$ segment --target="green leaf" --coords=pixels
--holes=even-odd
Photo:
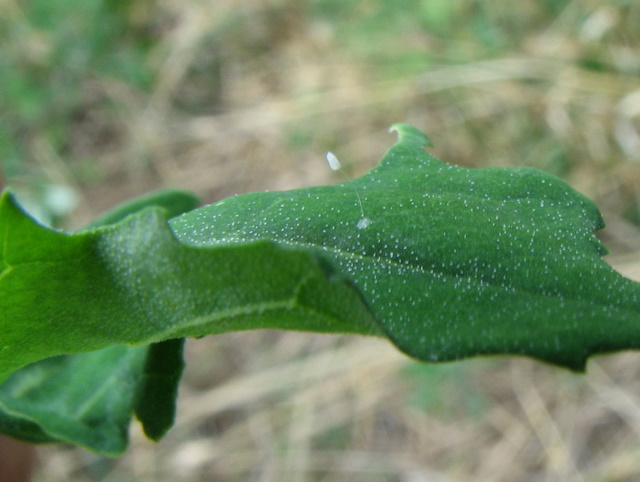
[[[146,435],[153,440],[160,440],[173,424],[175,417],[178,388],[184,367],[183,355],[184,339],[180,338],[152,344],[148,350],[145,364],[138,390],[138,395],[135,401],[135,413],[142,424]]]
[[[173,425],[177,390],[184,364],[182,358],[183,339],[176,339],[138,348],[115,346],[94,352],[59,356],[39,361],[13,373],[0,387],[0,432],[33,443],[56,442],[69,442],[109,455],[117,455],[127,448],[127,430],[134,407],[147,435],[156,440]],[[132,201],[119,206],[91,224],[95,226],[118,222],[128,215],[150,206],[163,207],[169,216],[177,215],[196,206],[200,202],[193,194],[174,190],[164,190]]]
[[[128,427],[134,409],[148,437],[158,441],[174,423],[177,390],[183,368],[182,353],[184,339],[176,339],[141,347],[116,346],[92,352],[52,357],[29,365],[11,374],[0,386],[0,432],[31,443],[68,442],[108,455],[118,455],[126,449],[128,441]]]
[[[607,251],[592,233],[605,225],[595,205],[556,177],[533,169],[486,168],[472,169],[446,164],[424,152],[429,143],[425,135],[410,125],[393,126],[401,138],[376,168],[361,178],[339,185],[286,192],[256,193],[231,198],[172,219],[170,224],[181,242],[202,247],[234,245],[255,240],[267,240],[317,253],[357,285],[385,334],[405,353],[424,361],[443,361],[484,354],[522,354],[581,371],[591,354],[640,347],[640,286],[616,273],[600,258]],[[370,224],[363,230],[357,226],[363,217],[356,192]]]
[[[6,192],[0,200],[0,229],[5,268],[0,277],[0,313],[0,376],[39,359],[60,354],[95,350],[115,344],[143,345],[168,339],[255,328],[276,328],[328,332],[375,333],[377,329],[365,304],[350,282],[335,275],[327,263],[305,250],[295,250],[265,242],[226,247],[198,248],[186,246],[175,238],[166,221],[164,211],[152,208],[130,216],[121,223],[71,235],[53,231],[39,225],[19,210],[12,197]]]
[[[0,406],[4,414],[0,421],[26,424],[20,430],[8,431],[10,435],[27,441],[40,442],[57,441],[68,442],[98,450],[104,454],[113,455],[121,453],[127,446],[127,431],[134,401],[134,397],[146,356],[146,346],[133,349],[121,346],[115,346],[103,350],[72,356],[58,356],[32,364],[12,374],[2,385],[0,392]]]
[[[149,207],[155,206],[165,209],[168,218],[171,218],[194,209],[200,202],[199,198],[192,193],[185,191],[173,189],[164,189],[148,194],[139,197],[119,205],[115,207],[92,222],[86,227],[91,228],[95,228],[117,223],[130,215],[141,211]]]
[[[607,252],[593,234],[604,225],[595,205],[555,177],[532,169],[469,169],[443,163],[426,153],[427,139],[418,129],[402,124],[394,127],[400,138],[375,170],[356,180],[333,186],[238,196],[168,219],[164,209],[143,209],[115,224],[68,235],[42,227],[23,213],[8,192],[0,200],[0,378],[43,358],[102,350],[117,345],[140,346],[125,354],[145,353],[137,362],[124,364],[136,389],[114,394],[136,393],[120,404],[137,413],[151,438],[160,438],[173,420],[173,400],[180,375],[182,342],[163,341],[240,330],[269,328],[385,336],[409,355],[425,361],[444,361],[485,354],[521,354],[582,371],[589,355],[636,347],[640,345],[640,286],[616,273],[600,258]],[[53,416],[42,424],[0,398],[0,429],[22,430],[33,439],[62,439]],[[118,420],[108,442],[88,444],[76,426],[74,440],[109,454],[122,449],[124,418]],[[12,394],[22,384],[10,377],[6,382]],[[82,374],[74,359],[60,359]],[[13,416],[13,426],[2,417]]]

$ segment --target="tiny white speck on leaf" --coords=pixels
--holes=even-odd
[[[340,170],[342,166],[341,165],[341,164],[335,155],[331,152],[327,152],[326,157],[327,160],[331,169],[335,171]]]

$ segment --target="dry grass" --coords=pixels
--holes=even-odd
[[[470,166],[534,166],[557,173],[600,205],[610,228],[603,234],[618,269],[640,280],[640,229],[624,212],[636,210],[640,188],[640,35],[636,32],[640,11],[632,2],[570,1],[555,15],[543,10],[543,2],[525,1],[487,11],[492,24],[504,30],[502,43],[494,48],[459,30],[434,33],[411,22],[416,13],[408,10],[397,21],[408,26],[388,36],[344,38],[351,24],[355,31],[376,15],[377,2],[357,2],[333,19],[316,12],[316,2],[270,1],[142,2],[129,13],[136,22],[152,24],[161,34],[147,59],[156,79],[148,93],[115,78],[97,75],[83,82],[84,114],[76,119],[63,153],[36,131],[28,142],[29,170],[53,183],[72,186],[82,199],[69,224],[77,227],[114,203],[136,194],[167,185],[193,189],[209,202],[243,191],[286,189],[337,181],[325,166],[324,153],[332,149],[354,175],[371,168],[395,139],[385,131],[392,122],[411,122],[427,132],[437,144],[433,152],[447,161]],[[131,448],[120,460],[105,460],[78,449],[51,446],[40,449],[38,480],[150,481],[155,480],[365,481],[528,480],[639,480],[640,472],[640,357],[626,353],[591,361],[587,375],[575,375],[528,360],[499,358],[417,368],[384,340],[285,333],[239,333],[191,342],[175,428],[157,445],[144,439],[137,426],[132,427]],[[458,8],[456,24],[471,31],[476,15],[470,6]],[[35,33],[25,33],[30,49],[46,48]],[[8,180],[27,190],[28,175]],[[20,17],[20,6],[11,1],[10,15]]]
[[[434,368],[410,377],[405,373],[408,361],[385,341],[291,334],[256,333],[223,336],[189,345],[189,368],[181,393],[177,425],[163,441],[152,445],[134,426],[131,451],[115,462],[108,462],[74,449],[48,448],[41,451],[40,480],[416,480],[635,480],[640,472],[640,382],[640,357],[636,353],[592,360],[587,376],[575,375],[524,359],[475,360]],[[416,392],[424,392],[439,401],[422,406],[415,399]]]

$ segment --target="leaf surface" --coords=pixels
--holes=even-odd
[[[593,233],[605,225],[594,203],[554,176],[531,168],[495,168],[471,169],[443,163],[424,151],[430,143],[423,133],[403,123],[394,127],[401,137],[375,170],[358,179],[339,185],[285,192],[255,193],[231,198],[172,219],[171,226],[180,240],[193,246],[225,246],[257,240],[272,240],[279,244],[306,249],[328,259],[336,270],[347,275],[359,288],[383,331],[403,352],[425,361],[445,361],[483,354],[522,354],[581,371],[589,355],[640,346],[640,285],[619,275],[601,259],[607,252]],[[368,225],[362,230],[359,196]]]
[[[157,440],[173,425],[177,390],[183,367],[182,355],[183,339],[175,339],[140,347],[115,346],[92,352],[52,357],[31,364],[15,372],[0,385],[0,432],[31,443],[66,442],[75,444],[109,455],[116,455],[125,451],[128,441],[128,428],[132,413],[135,411],[149,437]],[[200,202],[193,194],[174,190],[163,190],[119,206],[92,223],[95,227],[120,221],[129,215],[150,206],[162,207],[171,217],[193,208]]]
[[[4,432],[20,439],[35,442],[69,442],[96,450],[108,455],[120,454],[127,446],[127,435],[134,399],[146,357],[147,347],[130,348],[122,346],[115,346],[101,350],[70,356],[57,356],[30,365],[12,374],[0,387],[0,424],[19,424],[17,428]]]
[[[305,250],[295,250],[266,241],[211,248],[190,247],[178,241],[169,227],[163,210],[150,208],[128,217],[121,223],[70,235],[43,228],[21,211],[9,193],[5,193],[0,201],[0,224],[4,269],[0,277],[0,334],[0,378],[29,363],[51,356],[96,350],[116,344],[144,345],[169,339],[257,328],[275,328],[330,332],[376,333],[377,328],[364,301],[351,282],[336,275],[326,261]]]

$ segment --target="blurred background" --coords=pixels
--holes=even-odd
[[[326,166],[325,151],[334,151],[352,177],[370,170],[395,141],[387,128],[395,122],[409,122],[427,132],[436,145],[431,152],[447,162],[467,166],[532,166],[558,175],[598,204],[609,227],[600,235],[612,252],[607,259],[621,272],[640,281],[640,3],[633,0],[522,0],[518,2],[484,2],[477,0],[305,0],[82,0],[0,0],[0,157],[3,180],[42,222],[76,230],[116,203],[168,185],[194,190],[206,203],[246,191],[279,190],[343,181]],[[38,449],[36,480],[146,481],[161,480],[357,481],[540,480],[640,480],[640,356],[630,352],[591,360],[587,375],[577,375],[525,359],[500,357],[439,365],[414,364],[384,340],[259,331],[212,337],[188,343],[188,368],[181,389],[176,427],[157,445],[144,439],[135,423],[131,429],[131,448],[121,459],[106,459],[76,448],[51,446]]]

